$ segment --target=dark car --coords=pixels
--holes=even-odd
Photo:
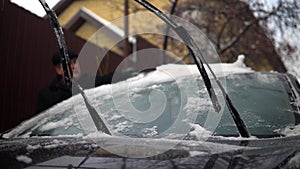
[[[9,132],[3,134],[0,143],[0,161],[2,168],[145,168],[300,168],[300,152],[299,101],[300,87],[296,78],[292,75],[273,72],[266,73],[256,72],[234,63],[232,64],[219,64],[211,65],[223,85],[251,135],[249,138],[241,137],[229,111],[214,80],[212,82],[222,109],[218,114],[213,107],[202,80],[195,65],[165,65],[157,67],[154,72],[142,73],[128,80],[84,91],[91,102],[113,136],[108,135],[97,130],[86,108],[81,95],[76,95],[71,98],[24,122]]]

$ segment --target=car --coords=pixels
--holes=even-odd
[[[300,130],[299,103],[300,87],[298,79],[289,73],[267,72],[255,72],[243,64],[244,57],[240,56],[236,62],[231,64],[210,64],[245,124],[251,137],[242,137],[223,98],[222,93],[210,73],[211,81],[222,111],[216,112],[196,65],[189,65],[171,64],[159,66],[153,71],[140,73],[136,76],[117,83],[102,86],[84,91],[91,104],[103,120],[104,125],[109,129],[111,135],[98,131],[81,95],[75,95],[28,120],[23,122],[8,132],[1,134],[0,147],[0,162],[2,168],[300,168]]]

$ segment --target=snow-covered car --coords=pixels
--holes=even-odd
[[[232,64],[210,64],[212,68],[225,88],[231,100],[244,122],[251,136],[247,138],[241,137],[228,109],[216,84],[211,80],[221,107],[221,111],[217,113],[214,108],[201,78],[195,65],[164,65],[157,67],[155,71],[140,74],[124,81],[87,90],[85,92],[92,105],[103,120],[111,135],[104,134],[97,130],[86,107],[81,95],[76,95],[58,104],[36,116],[22,123],[7,133],[3,133],[0,142],[0,162],[2,168],[107,168],[277,168],[300,168],[300,152],[299,101],[300,87],[296,77],[291,75],[273,72],[265,73],[255,72],[248,68],[242,63],[243,57],[240,57],[238,61]]]

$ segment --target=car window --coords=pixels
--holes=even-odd
[[[284,77],[279,74],[271,74],[258,73],[254,74],[247,74],[231,75],[227,77],[227,86],[229,95],[249,130],[252,135],[261,136],[271,136],[277,135],[279,130],[289,126],[294,126],[296,122],[295,117],[297,113],[293,107],[287,90],[291,90],[286,84]],[[229,114],[228,109],[226,109],[227,111],[223,113],[223,117],[216,131],[217,134],[224,135],[237,135],[238,133],[232,119]]]

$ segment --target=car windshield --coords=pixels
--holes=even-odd
[[[111,85],[107,85],[88,90],[86,92],[96,110],[104,120],[114,135],[121,135],[139,137],[154,137],[167,131],[169,135],[174,133],[170,132],[170,128],[177,122],[176,128],[189,125],[205,126],[207,118],[213,109],[208,95],[202,79],[198,76],[188,76],[184,75],[176,79],[162,79],[148,83],[142,80],[147,76],[151,76],[151,73],[143,74],[125,81]],[[264,73],[250,72],[248,73],[230,74],[219,78],[222,82],[226,80],[228,96],[229,95],[245,123],[251,135],[259,137],[272,137],[280,135],[279,133],[286,128],[297,125],[296,119],[297,109],[291,102],[291,89],[284,78],[284,74],[272,73]],[[25,122],[13,130],[9,133],[9,137],[49,136],[76,135],[85,135],[90,133],[94,128],[90,120],[90,116],[85,109],[84,103],[80,95],[76,95],[40,114],[36,117]],[[204,127],[206,131],[216,136],[239,136],[237,129],[228,109],[225,107],[215,128]],[[129,99],[131,104],[136,110],[150,114],[155,114],[158,110],[155,105],[165,100],[167,101],[161,114],[149,121],[139,122],[131,119],[126,116],[126,111],[130,111],[127,99]],[[192,79],[196,79],[198,86],[197,92],[182,89],[180,86],[184,86],[189,89]],[[134,82],[139,82],[138,86],[129,91],[123,88]],[[159,93],[153,93],[152,90],[163,91],[165,97],[159,97]],[[189,121],[191,114],[196,115],[195,121]],[[217,88],[212,80],[214,87]],[[153,95],[155,99],[151,98]]]
[[[296,123],[296,118],[297,110],[292,106],[290,97],[288,93],[291,89],[287,87],[285,80],[282,74],[272,74],[256,73],[254,74],[245,74],[231,75],[226,77],[228,93],[234,104],[252,135],[264,137],[276,135],[278,131],[288,126],[294,126]],[[224,109],[226,110],[223,115],[220,124],[216,130],[216,134],[223,135],[238,135],[238,133],[228,109]]]

